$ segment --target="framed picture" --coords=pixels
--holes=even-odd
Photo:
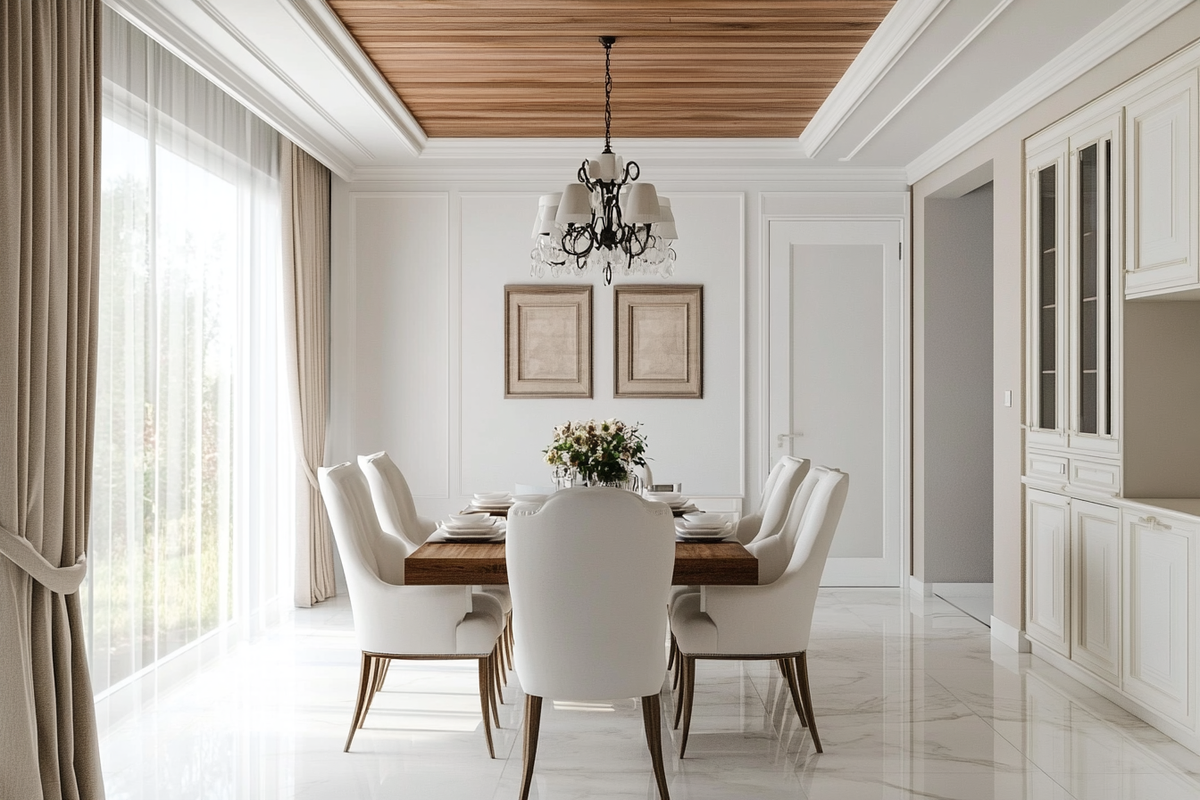
[[[623,285],[614,288],[615,375],[614,392],[616,397],[669,398],[702,398],[702,352],[702,285],[647,286],[643,285]]]
[[[592,285],[510,285],[505,287],[505,398],[592,398]]]

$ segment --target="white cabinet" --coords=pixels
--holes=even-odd
[[[1193,67],[1156,90],[1128,103],[1126,111],[1127,129],[1128,209],[1130,224],[1127,261],[1126,293],[1131,298],[1200,287],[1200,260],[1197,255],[1197,71]]]
[[[1122,111],[1118,108],[1072,116],[1026,141],[1028,236],[1027,259],[1027,376],[1026,421],[1029,475],[1037,468],[1057,469],[1061,464],[1065,483],[1119,495],[1121,488],[1120,437],[1120,355],[1121,293]]]
[[[1032,639],[1067,657],[1071,654],[1070,617],[1070,500],[1065,496],[1029,488],[1026,499],[1027,560],[1027,609],[1026,634]]]
[[[1124,558],[1127,575],[1124,687],[1126,693],[1188,728],[1194,727],[1196,597],[1195,568],[1198,526],[1187,519],[1127,511],[1124,526]]]
[[[1119,681],[1121,662],[1121,559],[1120,516],[1117,508],[1077,499],[1071,499],[1071,520],[1072,590],[1071,597],[1071,658],[1099,676],[1115,684]]]

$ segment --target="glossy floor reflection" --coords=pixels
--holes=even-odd
[[[791,798],[875,800],[906,798],[1170,800],[1200,797],[1200,757],[1043,663],[993,644],[986,627],[938,598],[923,599],[900,590],[840,589],[821,592],[809,657],[817,717],[826,753],[817,755],[791,707],[773,663],[701,661],[688,757],[680,761],[668,722],[664,719],[664,747],[673,798]],[[480,723],[473,662],[397,662],[350,754],[342,752],[356,685],[358,663],[348,602],[340,597],[312,610],[297,610],[259,641],[248,644],[102,736],[102,756],[109,799],[294,798],[309,800],[410,797],[443,800],[516,797],[521,766],[519,728],[523,701],[517,676],[510,675],[494,761],[488,758]],[[545,704],[543,714],[533,798],[656,798],[637,702],[620,700],[596,704]],[[664,718],[675,704],[664,687]]]

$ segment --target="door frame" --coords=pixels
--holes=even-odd
[[[830,559],[822,578],[822,586],[906,586],[911,574],[912,453],[912,278],[910,232],[911,220],[910,199],[905,195],[902,213],[782,214],[764,214],[762,218],[761,243],[764,271],[762,284],[763,336],[761,379],[762,414],[760,441],[763,447],[760,467],[765,475],[776,458],[775,436],[783,431],[778,420],[790,418],[790,411],[772,407],[772,366],[782,364],[790,384],[791,345],[784,354],[772,349],[772,297],[780,290],[779,282],[782,278],[773,267],[772,248],[772,227],[779,229],[785,224],[810,223],[828,227],[840,223],[884,223],[895,225],[900,250],[897,265],[899,282],[894,321],[888,320],[888,329],[896,331],[896,339],[885,353],[885,370],[893,364],[897,373],[894,387],[885,386],[895,404],[892,413],[899,417],[891,442],[884,441],[884,454],[892,469],[885,468],[885,488],[890,475],[896,482],[892,498],[884,497],[885,520],[890,515],[897,532],[895,566],[890,565],[885,543],[885,557],[877,559]],[[786,278],[790,287],[790,273]]]

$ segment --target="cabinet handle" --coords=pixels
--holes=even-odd
[[[1148,526],[1152,529],[1172,530],[1171,526],[1163,523],[1154,516],[1140,517],[1139,522]]]

